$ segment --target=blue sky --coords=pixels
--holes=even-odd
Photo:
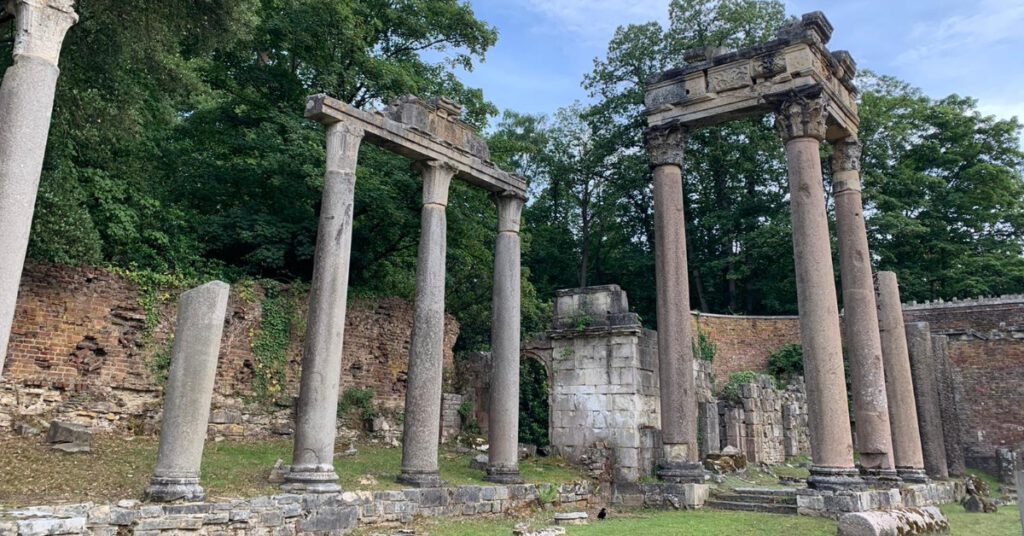
[[[787,0],[787,14],[797,15],[814,10],[823,10],[835,27],[829,49],[850,51],[860,67],[902,78],[936,98],[955,93],[977,97],[982,113],[1024,119],[1024,0]],[[594,57],[604,57],[611,36],[619,25],[655,20],[666,24],[669,0],[470,0],[478,17],[499,28],[500,40],[473,72],[462,74],[465,83],[483,89],[487,98],[503,109],[548,114],[577,100],[586,100],[586,93],[580,86],[583,75],[591,70]]]

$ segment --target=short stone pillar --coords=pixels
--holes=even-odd
[[[200,469],[206,436],[218,359],[230,287],[225,282],[213,281],[182,294],[179,303],[171,363],[165,394],[158,458],[153,478],[145,493],[148,499],[158,501],[199,501],[205,499],[205,492],[200,483]]]
[[[698,459],[699,453],[697,440],[698,412],[693,362],[692,336],[687,261],[682,173],[687,131],[679,127],[647,129],[645,142],[653,173],[655,240],[656,307],[658,318],[658,339],[661,404],[661,430],[665,457],[657,474],[664,480],[677,483],[704,483],[703,469]]]
[[[931,478],[948,479],[948,471],[946,462],[941,419],[940,401],[936,383],[930,326],[928,322],[915,322],[906,324],[906,331],[922,447],[925,471]]]
[[[409,356],[401,472],[397,478],[398,482],[417,487],[440,487],[444,484],[439,475],[438,458],[438,446],[440,434],[445,308],[446,240],[446,210],[449,186],[456,169],[441,162],[434,161],[421,163],[423,183],[423,203],[421,219],[421,232],[417,260],[415,311]]]
[[[840,254],[840,266],[844,307],[843,330],[850,363],[858,450],[860,467],[866,478],[881,484],[898,485],[900,481],[895,468],[876,302],[870,254],[864,218],[859,169],[862,145],[856,138],[851,137],[832,144],[834,151],[831,159],[837,231]]]
[[[7,69],[0,87],[0,372],[3,367],[14,317],[19,286],[27,248],[38,188],[48,137],[58,74],[58,59],[66,31],[79,20],[73,9],[74,0],[7,0],[7,12],[14,15],[13,65]]]
[[[923,483],[929,481],[925,472],[910,361],[896,273],[883,271],[876,274],[876,288],[879,311],[879,331],[881,337],[887,396],[893,442],[895,464],[899,477],[907,482]]]
[[[489,456],[485,479],[491,482],[511,484],[522,482],[518,465],[518,444],[521,317],[521,263],[520,224],[525,199],[510,193],[496,195],[498,219],[498,234],[496,242],[492,308],[492,365],[488,437],[489,441]]]
[[[959,399],[961,395],[949,355],[949,344],[948,337],[935,334],[932,338],[937,390],[939,394],[941,419],[945,452],[948,472],[951,477],[963,477],[967,475],[965,454],[963,445],[961,416]]]
[[[308,321],[303,352],[299,398],[297,406],[293,463],[285,478],[284,488],[293,491],[318,492],[336,492],[340,490],[333,464],[337,422],[337,410],[346,313],[357,159],[363,132],[342,122],[328,124],[326,135],[327,159],[309,303]]]
[[[853,449],[844,372],[838,308],[820,159],[820,142],[824,139],[827,114],[823,97],[808,99],[799,97],[781,104],[775,121],[785,144],[790,190],[790,200],[801,340],[803,348],[812,459],[808,485],[816,489],[841,490],[864,487],[853,461]]]

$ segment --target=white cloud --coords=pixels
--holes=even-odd
[[[983,54],[985,47],[1022,40],[1020,27],[1024,25],[1024,4],[1019,0],[985,0],[973,5],[973,13],[950,15],[937,22],[931,21],[914,24],[908,38],[910,42],[918,44],[897,56],[896,63],[910,63],[918,61],[934,61],[949,53],[959,56],[965,53]],[[963,6],[971,6],[969,2]]]
[[[618,26],[627,24],[648,22],[653,20],[662,21],[667,20],[669,0],[635,0],[631,1],[611,0],[515,0],[522,6],[544,17],[545,30],[560,33],[569,32],[591,44],[606,44]]]

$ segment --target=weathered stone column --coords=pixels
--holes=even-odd
[[[929,322],[914,322],[906,324],[906,332],[920,433],[925,472],[932,478],[947,479],[948,475],[942,429],[940,403],[935,377],[934,362]]]
[[[7,69],[0,87],[0,372],[4,364],[28,242],[49,130],[58,74],[58,59],[66,31],[79,20],[73,9],[74,0],[6,0],[7,13],[14,13],[15,39],[13,49],[13,65]]]
[[[824,138],[827,113],[824,98],[805,99],[797,98],[782,104],[776,117],[776,123],[785,143],[790,189],[790,197],[801,341],[803,347],[810,436],[813,463],[807,485],[820,489],[850,489],[864,486],[853,463],[852,439],[845,382],[838,309],[820,158],[820,142]]]
[[[293,491],[332,492],[340,490],[333,464],[339,384],[347,303],[347,289],[350,258],[356,165],[363,132],[338,121],[327,126],[326,133],[327,161],[323,189],[303,357],[297,411],[293,463],[285,478],[285,488]]]
[[[1017,465],[1015,469],[1015,484],[1018,491],[1018,504],[1022,527],[1022,534],[1024,534],[1024,500],[1021,501],[1020,494],[1024,488],[1024,448],[1022,448],[1017,451],[1016,460]]]
[[[876,279],[879,325],[885,371],[885,378],[895,463],[898,474],[904,481],[922,483],[928,481],[924,465],[911,369],[899,290],[895,272],[877,272]]]
[[[859,170],[862,144],[854,137],[849,137],[833,144],[833,154],[831,160],[844,309],[843,328],[850,364],[860,469],[869,480],[896,485],[899,481],[894,462],[886,387],[870,253],[864,218]]]
[[[446,213],[449,185],[455,169],[441,161],[422,162],[423,196],[420,238],[417,261],[415,311],[409,357],[401,473],[396,480],[401,483],[418,487],[442,487],[438,466],[438,446],[440,434],[444,330],[445,325]]]
[[[497,195],[498,229],[495,257],[492,316],[492,364],[488,437],[489,441],[489,459],[485,481],[512,484],[522,482],[518,466],[518,428],[519,418],[521,271],[520,221],[525,199],[509,193]]]
[[[664,459],[657,475],[668,482],[704,483],[703,469],[698,460],[697,427],[698,412],[693,359],[685,227],[682,169],[688,132],[684,128],[673,126],[667,128],[647,129],[645,141],[653,172],[656,271],[660,394],[661,404],[661,430],[664,449]]]
[[[199,501],[205,499],[205,492],[200,483],[200,468],[206,436],[217,365],[230,287],[226,283],[214,281],[193,289],[180,296],[170,370],[164,396],[164,405],[157,464],[145,497],[158,501]]]
[[[959,401],[962,395],[949,354],[949,342],[948,337],[941,335],[932,336],[932,340],[936,378],[936,387],[939,394],[941,419],[943,434],[943,440],[948,472],[951,477],[966,477],[966,463],[963,445]]]

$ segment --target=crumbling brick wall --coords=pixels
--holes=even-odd
[[[18,421],[33,421],[57,416],[103,428],[123,429],[139,427],[156,417],[161,406],[160,389],[150,367],[157,345],[166,345],[173,327],[178,290],[168,289],[160,309],[160,322],[151,337],[144,337],[147,311],[140,305],[141,291],[128,279],[100,268],[77,268],[29,262],[24,270],[9,350],[0,384],[0,430],[8,430]],[[407,361],[413,314],[412,305],[395,297],[376,300],[351,300],[348,309],[342,365],[342,390],[352,386],[374,390],[377,407],[399,411],[404,401]],[[253,369],[258,364],[251,347],[261,324],[261,300],[242,300],[237,290],[232,291],[219,359],[214,404],[213,430],[227,436],[254,435],[271,431],[287,432],[290,408],[251,404]],[[295,329],[287,351],[285,399],[297,395],[303,332]],[[449,315],[446,321],[444,366],[450,370],[453,359],[452,349],[458,334],[458,323]]]
[[[769,356],[788,344],[799,343],[799,319],[795,316],[741,316],[706,314],[693,314],[694,322],[708,333],[717,346],[717,351],[714,361],[714,369],[719,385],[724,385],[732,373],[743,371],[766,371]]]

